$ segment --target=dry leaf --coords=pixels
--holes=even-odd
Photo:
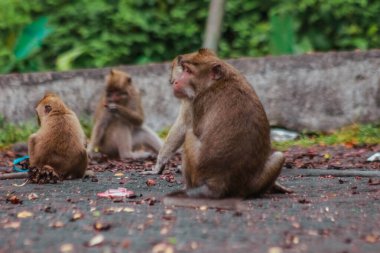
[[[84,214],[80,212],[75,212],[71,218],[70,221],[75,221],[83,218],[84,216]]]
[[[278,247],[272,247],[268,249],[268,253],[282,253],[283,252],[282,248]]]
[[[28,195],[28,199],[30,200],[34,200],[38,198],[38,195],[35,193],[31,193]]]
[[[7,197],[6,200],[7,204],[9,202],[13,204],[22,204],[22,200],[18,197],[15,195],[11,195]]]
[[[21,222],[17,221],[13,221],[15,222],[8,222],[4,224],[3,228],[8,229],[6,228],[18,229],[20,226]]]
[[[174,251],[173,246],[170,245],[166,243],[160,243],[156,245],[155,245],[152,250],[152,253],[174,253]]]
[[[156,185],[156,181],[153,179],[149,179],[146,181],[146,185],[150,187],[151,186],[155,186]]]
[[[64,244],[62,244],[60,248],[60,252],[64,253],[69,252],[73,252],[74,248],[74,246],[72,244],[68,243]]]
[[[29,218],[33,216],[33,213],[28,211],[22,211],[21,213],[20,211],[17,215],[18,218]]]
[[[61,221],[56,221],[52,223],[49,225],[49,226],[53,228],[60,228],[64,227],[65,224]]]
[[[102,234],[99,234],[97,235],[90,240],[90,241],[85,244],[86,246],[91,247],[97,246],[103,243],[105,238],[104,237]]]
[[[122,177],[125,175],[123,173],[119,172],[117,173],[115,173],[114,176],[117,177]]]
[[[110,229],[111,228],[111,224],[108,223],[96,222],[93,226],[95,230],[100,231],[106,231]]]

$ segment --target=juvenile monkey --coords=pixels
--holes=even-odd
[[[46,93],[44,97],[37,103],[36,110],[40,129],[29,137],[28,144],[28,151],[30,158],[30,167],[36,167],[40,174],[52,175],[62,179],[80,178],[84,176],[88,163],[87,155],[85,147],[86,143],[86,137],[78,119],[75,113],[66,106],[58,95],[51,93]],[[34,182],[40,182],[38,177]]]
[[[138,146],[142,145],[150,149],[155,152],[158,152],[162,145],[162,141],[150,128],[143,124],[144,116],[140,95],[137,89],[133,86],[131,77],[127,73],[116,70],[111,70],[109,74],[106,78],[106,86],[105,91],[97,107],[94,118],[94,125],[89,145],[87,151],[90,153],[96,150],[107,155],[111,158],[145,158],[149,153],[141,152],[134,152],[133,149]]]
[[[272,188],[285,192],[290,192],[274,181],[280,173],[285,158],[281,152],[270,153],[270,145],[269,124],[264,109],[255,92],[243,76],[234,68],[221,60],[217,56],[207,49],[201,49],[197,52],[179,56],[174,60],[178,62],[173,64],[172,81],[174,95],[186,103],[181,105],[181,115],[176,120],[188,123],[173,125],[180,130],[174,130],[175,133],[181,133],[174,137],[176,146],[168,147],[167,150],[176,150],[178,143],[183,143],[184,151],[182,157],[186,190],[177,194],[182,197],[207,198],[244,198],[258,195]],[[172,204],[176,194],[172,194],[163,201]],[[161,165],[157,164],[154,173],[162,172]],[[187,120],[177,120],[181,117],[187,118]],[[169,133],[168,141],[171,137],[172,129]],[[181,70],[176,70],[177,66],[181,66]],[[161,159],[159,154],[158,163]]]

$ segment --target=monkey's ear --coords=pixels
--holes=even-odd
[[[207,48],[200,48],[198,51],[199,54],[203,55],[207,55],[216,56],[216,55],[211,49]]]
[[[47,114],[52,110],[52,107],[49,105],[45,105],[44,107],[46,115]]]
[[[110,75],[114,75],[115,74],[115,70],[113,69],[110,70]]]
[[[132,78],[131,77],[127,77],[127,81],[130,85],[132,82]]]
[[[217,80],[221,79],[224,75],[224,70],[222,66],[220,65],[222,64],[214,64],[211,69],[211,76],[212,80]]]

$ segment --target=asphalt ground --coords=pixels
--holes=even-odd
[[[65,181],[55,184],[42,185],[30,184],[20,187],[12,185],[23,183],[22,179],[0,181],[0,252],[189,252],[266,252],[270,253],[293,252],[336,252],[340,253],[359,252],[380,252],[380,185],[377,178],[343,177],[302,177],[287,172],[295,169],[285,169],[279,179],[282,184],[294,190],[294,194],[268,194],[256,199],[248,200],[243,203],[249,208],[243,211],[212,209],[204,207],[197,208],[165,207],[160,200],[165,194],[183,187],[181,175],[173,172],[174,179],[170,180],[166,177],[141,175],[136,171],[122,171],[123,175],[115,171],[97,172],[97,182],[77,180]],[[110,199],[97,197],[97,193],[122,186],[136,193],[137,198],[114,201]]]

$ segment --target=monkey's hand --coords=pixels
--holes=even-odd
[[[46,165],[41,168],[41,169],[35,167],[30,169],[29,174],[29,178],[32,183],[42,184],[49,183],[57,183],[57,181],[62,181],[62,177],[57,173],[55,172],[54,168],[48,165]]]
[[[118,112],[119,110],[119,106],[115,103],[108,103],[110,104],[105,104],[105,106],[108,110],[109,112],[114,113]]]
[[[153,170],[149,171],[144,171],[140,173],[143,175],[155,175],[162,174],[163,171],[166,163],[161,162],[157,162]]]

